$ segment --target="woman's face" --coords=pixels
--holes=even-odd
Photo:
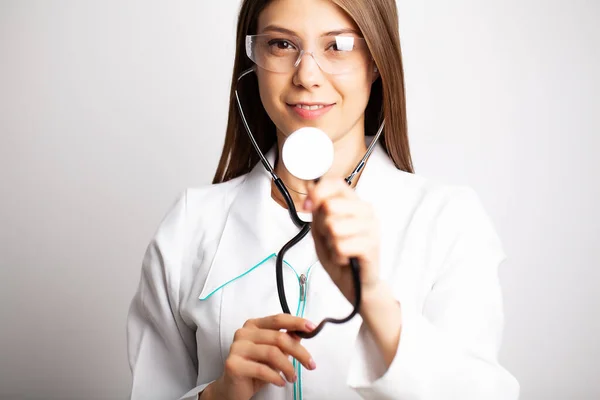
[[[359,63],[357,68],[341,74],[332,74],[324,72],[310,55],[305,54],[297,67],[289,72],[274,72],[258,67],[256,71],[258,79],[261,100],[266,111],[277,128],[279,137],[287,136],[299,128],[307,126],[316,127],[322,130],[338,145],[345,141],[352,143],[364,138],[364,112],[368,102],[372,83],[378,77],[367,49],[363,62]],[[344,36],[360,37],[360,33],[352,20],[339,7],[329,0],[273,0],[262,12],[259,17],[257,34],[275,34],[278,39],[291,39],[294,35],[301,40],[302,46],[306,52],[317,51],[316,40],[328,32],[354,28],[356,33],[343,33]],[[316,104],[326,106],[316,115],[306,115],[311,113],[296,109],[298,105]],[[293,32],[293,36],[289,33],[280,31],[277,27]]]

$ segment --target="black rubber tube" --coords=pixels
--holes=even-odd
[[[300,232],[284,245],[277,255],[276,264],[276,281],[279,299],[283,312],[292,315],[286,300],[283,278],[283,262],[285,254],[288,250],[302,240],[310,231],[311,227],[309,223],[301,220],[297,214],[295,207],[291,198],[281,179],[277,178],[275,183],[287,203],[290,216],[296,225],[301,228]],[[350,266],[352,274],[355,297],[353,307],[353,311],[346,317],[342,319],[326,318],[311,332],[297,331],[290,332],[302,338],[308,339],[314,337],[322,330],[326,323],[342,324],[348,322],[360,311],[361,297],[360,266],[357,258],[353,257],[350,260]]]

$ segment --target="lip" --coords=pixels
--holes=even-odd
[[[315,110],[308,110],[296,107],[296,105],[292,105],[288,104],[286,105],[294,112],[303,119],[312,120],[316,119],[322,116],[331,110],[335,104],[335,103],[327,105],[326,104],[323,108]],[[324,103],[299,103],[305,105],[320,105]]]

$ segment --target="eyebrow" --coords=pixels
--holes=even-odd
[[[342,28],[323,33],[320,37],[328,36],[332,36],[350,33],[360,36],[360,33],[356,30],[352,28]],[[263,29],[262,32],[270,31],[283,33],[295,36],[299,35],[295,32],[277,25],[269,25]]]

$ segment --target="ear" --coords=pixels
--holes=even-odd
[[[374,66],[372,76],[372,83],[373,83],[378,79],[380,75],[377,66]]]

